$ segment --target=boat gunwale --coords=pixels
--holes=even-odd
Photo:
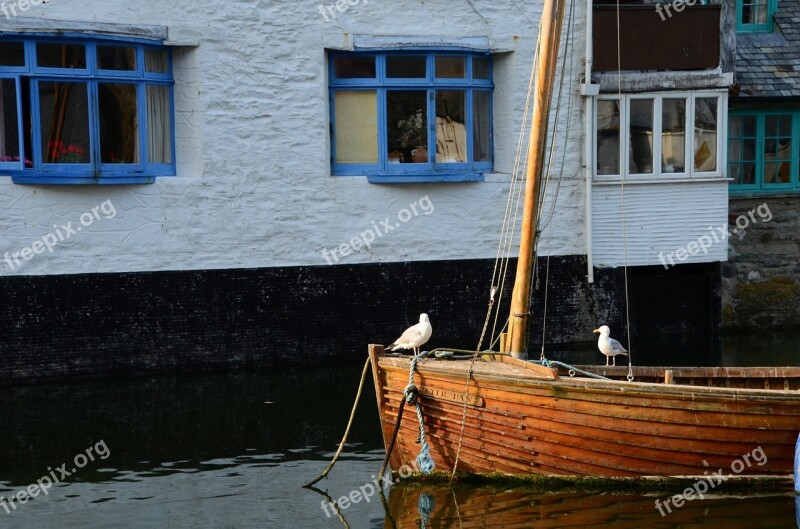
[[[512,375],[505,376],[481,371],[479,366],[485,362],[476,362],[472,377],[492,382],[499,382],[514,386],[546,386],[550,387],[567,386],[588,391],[599,391],[603,392],[614,391],[651,395],[655,393],[672,396],[718,398],[728,400],[746,397],[766,402],[781,401],[800,404],[800,390],[742,388],[680,384],[666,384],[662,382],[644,382],[608,379],[595,379],[587,377],[560,377],[554,381],[533,376],[523,378]],[[421,374],[427,372],[443,375],[463,374],[449,369],[447,365],[469,363],[469,360],[454,360],[422,359],[417,362],[416,370]],[[379,356],[378,361],[380,369],[395,369],[408,371],[412,358],[403,356]],[[492,362],[493,366],[503,366],[499,369],[520,369],[516,365]],[[707,378],[726,379],[721,376],[699,377]],[[747,378],[760,379],[765,377],[753,376]],[[796,378],[800,378],[800,367],[798,369]],[[459,380],[467,381],[465,377],[460,376]]]

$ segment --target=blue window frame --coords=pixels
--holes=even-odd
[[[159,43],[132,39],[119,39],[12,36],[5,35],[0,40],[0,176],[11,176],[13,182],[23,184],[115,184],[152,183],[156,176],[175,176],[174,117],[172,61],[170,50]]]
[[[419,50],[399,52],[344,52],[331,54],[329,66],[332,171],[334,175],[361,175],[376,183],[458,181],[482,181],[484,173],[492,171],[492,63],[488,53]]]
[[[777,0],[737,0],[737,19],[736,28],[738,32],[773,32],[773,16],[777,9]]]
[[[730,112],[729,121],[728,160],[729,176],[732,180],[730,186],[731,193],[744,193],[795,192],[800,191],[800,119],[800,111],[794,110],[746,111],[739,110]]]

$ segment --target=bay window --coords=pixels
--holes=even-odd
[[[595,176],[600,180],[627,179],[646,180],[722,176],[720,171],[721,137],[719,130],[724,104],[724,95],[719,93],[677,94],[635,94],[619,96],[600,96],[596,102],[595,123]]]
[[[10,175],[15,183],[56,184],[151,183],[156,176],[175,175],[171,60],[168,50],[162,46],[128,40],[35,38],[19,36],[0,39],[0,175]]]

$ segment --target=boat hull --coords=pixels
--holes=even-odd
[[[753,385],[752,380],[708,378],[707,386],[645,382],[633,382],[559,376],[556,371],[505,357],[495,357],[490,361],[476,360],[467,393],[470,361],[419,360],[414,376],[431,453],[437,470],[451,472],[458,456],[458,471],[475,474],[589,476],[611,478],[718,476],[726,480],[738,476],[790,476],[793,469],[794,448],[800,426],[800,392],[793,389],[751,389],[726,386]],[[400,404],[409,381],[410,358],[384,355],[381,346],[370,346],[383,436],[387,449],[391,443]],[[392,469],[413,472],[420,446],[417,442],[419,428],[414,406],[406,406],[390,461]],[[784,373],[787,387],[800,385],[800,373],[793,370]],[[709,367],[708,374],[719,373]]]

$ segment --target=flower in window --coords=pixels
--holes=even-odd
[[[412,146],[425,146],[425,139],[424,117],[423,110],[420,108],[408,118],[403,120],[398,120],[397,127],[400,132],[398,143],[398,147]]]

